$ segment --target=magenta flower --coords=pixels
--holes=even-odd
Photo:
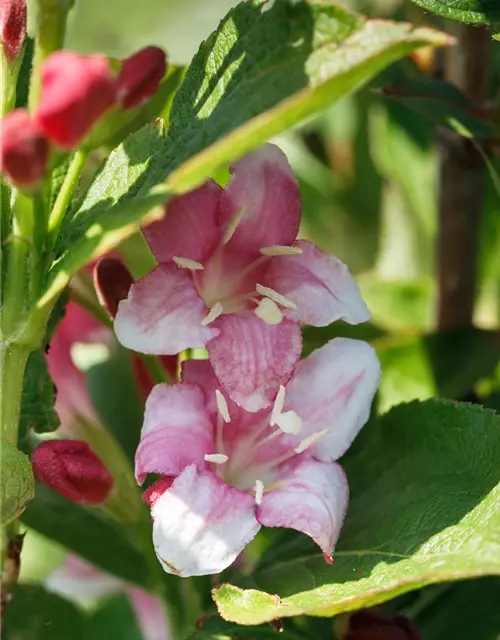
[[[323,327],[340,318],[354,325],[365,321],[370,317],[356,284],[343,263],[306,241],[296,241],[300,220],[300,201],[297,182],[283,153],[275,146],[269,144],[249,154],[232,167],[233,178],[224,190],[212,181],[170,203],[164,220],[155,223],[145,230],[145,235],[159,263],[158,267],[132,286],[127,299],[120,303],[115,322],[116,335],[125,346],[140,352],[166,355],[206,345],[215,374],[226,394],[239,405],[250,411],[257,411],[271,404],[280,386],[288,381],[301,353],[301,335],[299,322]]]
[[[148,473],[163,474],[163,478],[149,488],[142,497],[150,504],[153,523],[153,541],[158,558],[165,571],[183,576],[218,573],[231,564],[262,526],[293,528],[309,535],[319,546],[329,562],[341,528],[348,502],[348,485],[343,470],[335,461],[345,452],[368,417],[371,402],[379,380],[380,368],[374,350],[365,342],[338,338],[328,343],[300,362],[287,385],[281,387],[272,408],[250,413],[224,397],[209,362],[205,360],[191,360],[184,363],[183,382],[172,386],[161,384],[154,388],[147,401],[141,439],[136,455],[136,478],[141,485]]]

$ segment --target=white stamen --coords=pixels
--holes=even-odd
[[[273,325],[279,324],[283,318],[283,314],[275,302],[269,298],[265,297],[260,300],[256,309],[255,310],[255,314],[265,322],[268,324]]]
[[[220,391],[221,390],[216,389],[215,394],[216,396],[217,408],[225,423],[230,423],[231,420],[228,407],[227,402],[224,396]]]
[[[277,424],[277,420],[282,411],[284,404],[286,391],[284,386],[280,384],[279,390],[274,403],[270,419],[270,426],[273,426]]]
[[[295,303],[276,291],[271,288],[264,286],[260,284],[256,284],[256,291],[260,294],[269,298],[275,302],[286,308],[293,309],[297,308]]]
[[[228,455],[222,454],[217,453],[215,454],[207,454],[204,456],[204,460],[211,463],[218,464],[222,464],[228,461]]]
[[[256,505],[260,505],[262,501],[264,490],[264,485],[262,481],[257,479],[255,482],[255,488],[254,486],[255,496],[255,503]]]
[[[220,302],[216,302],[210,310],[208,314],[202,319],[201,324],[202,326],[206,326],[216,320],[223,312],[223,306]]]
[[[234,234],[234,233],[242,218],[246,207],[242,207],[234,216],[230,221],[225,231],[223,238],[223,244],[227,244],[230,240]]]
[[[173,260],[179,267],[184,268],[191,270],[203,270],[204,268],[203,264],[191,259],[182,257],[174,256]]]
[[[282,432],[286,434],[296,435],[299,434],[302,428],[302,420],[295,411],[291,410],[280,414],[277,418],[276,422]]]
[[[289,255],[299,255],[303,253],[302,249],[298,247],[278,245],[274,245],[272,246],[264,247],[260,249],[261,254],[268,256]]]
[[[295,449],[295,453],[299,454],[306,450],[313,444],[330,432],[330,429],[324,429],[324,430],[314,433],[310,435],[300,442],[298,446]]]

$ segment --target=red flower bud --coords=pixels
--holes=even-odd
[[[26,109],[18,109],[9,113],[2,119],[0,129],[1,136],[0,147],[2,173],[14,183],[22,187],[30,187],[35,185],[44,177],[49,153],[49,143],[35,125]]]
[[[0,0],[0,16],[1,42],[5,56],[11,64],[19,54],[22,48],[25,39],[27,19],[26,4],[26,0]]]
[[[34,116],[37,123],[47,137],[54,141],[63,149],[70,149],[76,146],[86,135],[101,116],[116,103],[117,93],[117,84],[109,66],[107,58],[99,55],[91,56],[83,56],[71,51],[57,51],[48,57],[43,64],[41,75],[41,97]]]
[[[155,94],[162,79],[166,72],[167,65],[164,51],[157,47],[151,46],[143,49],[137,52],[123,62],[118,78],[119,92],[119,97],[124,109],[128,109],[136,107],[147,100]]]
[[[92,450],[86,442],[75,440],[50,440],[40,443],[33,452],[31,457],[34,474],[38,481],[64,496],[72,501],[93,504],[99,504],[106,500],[114,484],[113,478],[101,460]]]
[[[94,283],[100,303],[104,306],[110,317],[114,318],[117,312],[119,302],[127,297],[130,288],[134,281],[129,271],[119,260],[112,258],[103,258],[95,265],[93,273]]]
[[[343,636],[344,640],[419,640],[420,636],[419,631],[411,620],[405,616],[401,615],[393,617],[385,617],[373,611],[360,611],[350,616],[349,623],[349,630],[347,635]]]

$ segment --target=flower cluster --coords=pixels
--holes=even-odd
[[[175,354],[185,349],[206,346],[209,360],[188,360],[183,364],[182,381],[174,385],[161,384],[154,387],[147,401],[141,441],[136,454],[136,478],[141,485],[150,473],[163,476],[146,490],[142,497],[152,510],[154,547],[165,571],[185,576],[217,573],[229,566],[262,526],[289,527],[308,534],[318,545],[329,563],[347,509],[348,487],[344,472],[337,462],[367,419],[381,371],[374,350],[365,342],[336,338],[301,361],[301,323],[322,326],[339,319],[355,324],[369,319],[369,313],[346,266],[307,241],[296,241],[301,210],[297,183],[283,153],[270,144],[238,161],[231,169],[233,176],[225,190],[212,181],[168,204],[165,217],[144,231],[159,264],[151,273],[131,285],[127,298],[120,301],[115,321],[116,336],[126,347],[152,354]]]
[[[147,47],[123,61],[117,76],[113,71],[110,59],[100,55],[84,56],[68,50],[56,51],[44,61],[41,71],[41,96],[32,115],[25,109],[15,109],[2,119],[1,164],[3,174],[19,187],[32,188],[42,180],[46,172],[51,148],[61,151],[70,151],[83,143],[105,114],[135,109],[154,95],[166,71],[166,60],[164,52],[156,47]]]

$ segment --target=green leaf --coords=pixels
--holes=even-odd
[[[28,585],[17,585],[13,592],[11,600],[5,612],[3,623],[4,636],[10,640],[69,640],[83,640],[83,614],[69,601],[47,591],[40,586]]]
[[[144,130],[126,139],[105,164],[61,240],[61,258],[52,268],[39,306],[49,303],[79,267],[108,250],[137,230],[139,223],[147,224],[162,214],[153,208],[166,200],[169,195],[193,188],[223,166],[263,143],[272,136],[317,113],[345,94],[358,88],[387,65],[422,46],[442,46],[450,43],[449,36],[427,28],[414,28],[408,24],[377,20],[365,21],[360,16],[337,5],[317,0],[312,2],[280,0],[271,5],[257,0],[241,3],[224,18],[217,31],[204,42],[189,68],[172,104],[168,135],[164,141],[146,139]]]
[[[468,580],[451,586],[429,606],[425,608],[415,620],[425,640],[441,640],[446,637],[455,640],[497,640],[500,627],[500,577],[489,577],[475,580]]]
[[[143,637],[138,628],[137,621],[129,600],[124,594],[120,594],[113,597],[106,599],[103,604],[93,611],[86,622],[84,640],[97,640],[101,639],[114,640],[143,640]]]
[[[371,606],[428,584],[490,574],[500,574],[500,469],[498,462],[500,451],[500,416],[479,407],[435,399],[398,406],[362,432],[344,463],[349,481],[351,497],[347,516],[331,567],[327,565],[318,551],[305,539],[302,546],[295,545],[291,557],[258,570],[251,578],[253,589],[243,590],[231,584],[224,584],[214,589],[214,596],[220,613],[225,619],[243,624],[256,624],[276,618],[305,614],[332,616],[341,612]]]
[[[304,635],[293,632],[286,628],[278,635],[276,630],[269,625],[265,625],[254,627],[250,629],[234,624],[226,622],[218,618],[210,618],[204,622],[201,628],[191,635],[188,636],[187,640],[231,640],[235,639],[246,640],[255,640],[259,639],[272,640],[304,640]]]
[[[500,6],[497,0],[413,0],[414,3],[426,10],[455,21],[474,24],[488,24],[500,21]]]
[[[480,379],[489,377],[494,373],[500,358],[500,343],[495,332],[473,329],[454,331],[422,337],[400,337],[382,338],[375,343],[382,367],[383,375],[379,390],[379,410],[385,412],[394,405],[416,399],[426,399],[437,395],[452,399],[463,399],[473,392],[475,383]]]
[[[424,118],[435,124],[440,125],[457,132],[457,123],[470,132],[476,138],[491,138],[494,134],[494,129],[492,123],[482,116],[479,111],[456,86],[432,77],[422,76],[420,77],[402,77],[395,82],[382,88],[383,94],[400,102]]]
[[[31,430],[40,433],[53,432],[59,425],[59,419],[54,409],[56,396],[55,387],[49,375],[43,348],[31,353],[28,360],[24,379],[19,428],[19,447],[26,451],[30,449],[29,443]]]
[[[23,515],[22,520],[29,527],[58,542],[106,572],[143,587],[151,586],[149,573],[145,557],[138,548],[134,530],[131,526],[111,520],[101,508],[87,508],[72,502],[41,485],[37,485],[35,498]]]
[[[34,497],[34,478],[31,463],[28,457],[14,446],[7,442],[2,441],[0,450],[1,458],[0,472],[1,478],[1,512],[2,524],[5,525],[20,516],[28,504]]]

